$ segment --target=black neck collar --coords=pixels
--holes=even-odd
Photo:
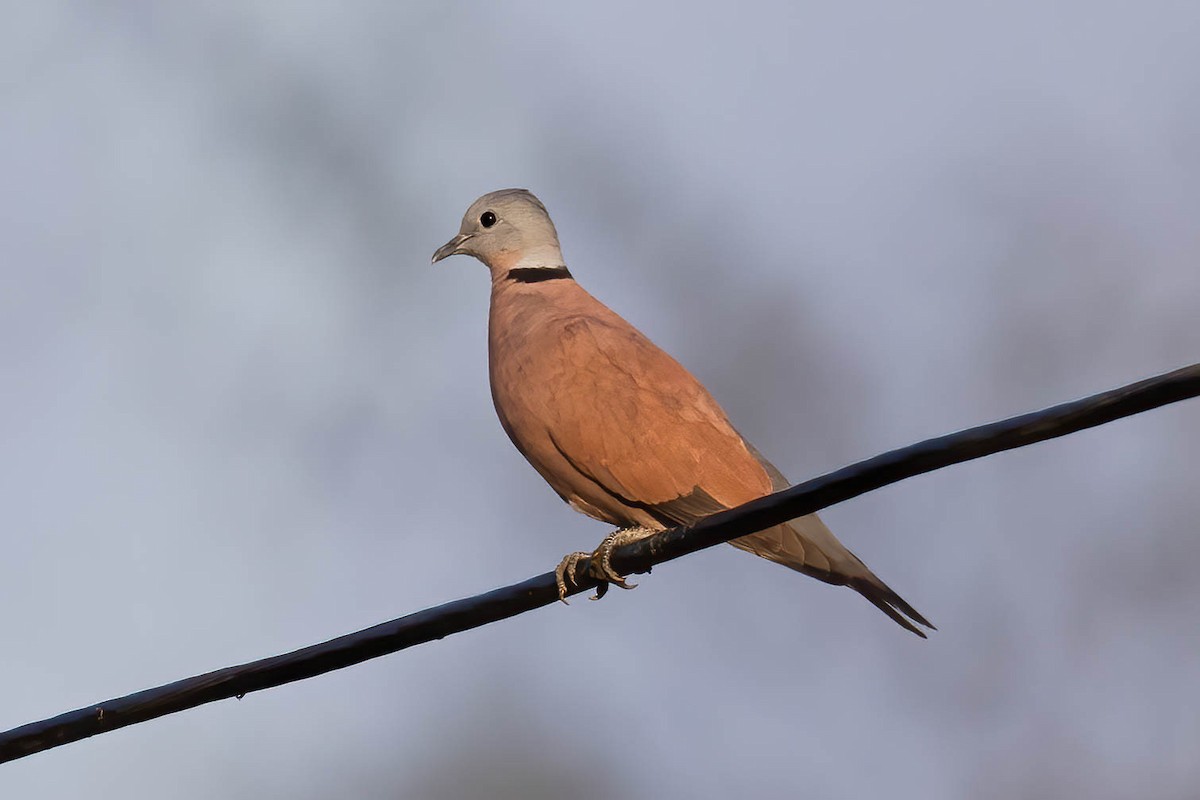
[[[572,275],[566,267],[551,267],[515,268],[508,271],[506,275],[507,279],[523,283],[534,283],[544,281],[560,279],[571,279]]]

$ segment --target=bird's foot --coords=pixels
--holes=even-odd
[[[561,601],[567,603],[567,579],[577,584],[579,564],[586,560],[588,564],[587,574],[600,582],[596,594],[589,599],[598,600],[606,594],[610,584],[626,590],[636,588],[637,584],[629,584],[625,578],[614,570],[611,563],[612,549],[639,540],[656,532],[640,526],[615,530],[604,539],[593,553],[577,552],[566,555],[555,570],[556,583]]]
[[[570,604],[566,598],[568,591],[566,581],[570,580],[572,584],[577,583],[577,574],[579,561],[590,558],[591,554],[580,551],[571,553],[564,557],[555,570],[556,585],[558,592],[559,600],[565,604]]]

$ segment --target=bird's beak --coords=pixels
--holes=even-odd
[[[431,263],[436,263],[449,256],[462,253],[461,248],[463,244],[473,236],[473,234],[467,233],[460,233],[440,248],[433,254]]]

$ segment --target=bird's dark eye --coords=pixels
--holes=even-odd
[[[491,211],[485,211],[480,218],[480,222],[483,227],[488,228],[492,227],[496,223],[497,219],[496,215]]]

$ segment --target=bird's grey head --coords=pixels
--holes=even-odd
[[[524,189],[505,189],[487,194],[476,200],[465,214],[458,234],[434,253],[431,261],[435,263],[451,255],[462,254],[473,256],[483,262],[494,273],[515,269],[564,268],[564,264],[555,228],[544,205],[530,192]]]

